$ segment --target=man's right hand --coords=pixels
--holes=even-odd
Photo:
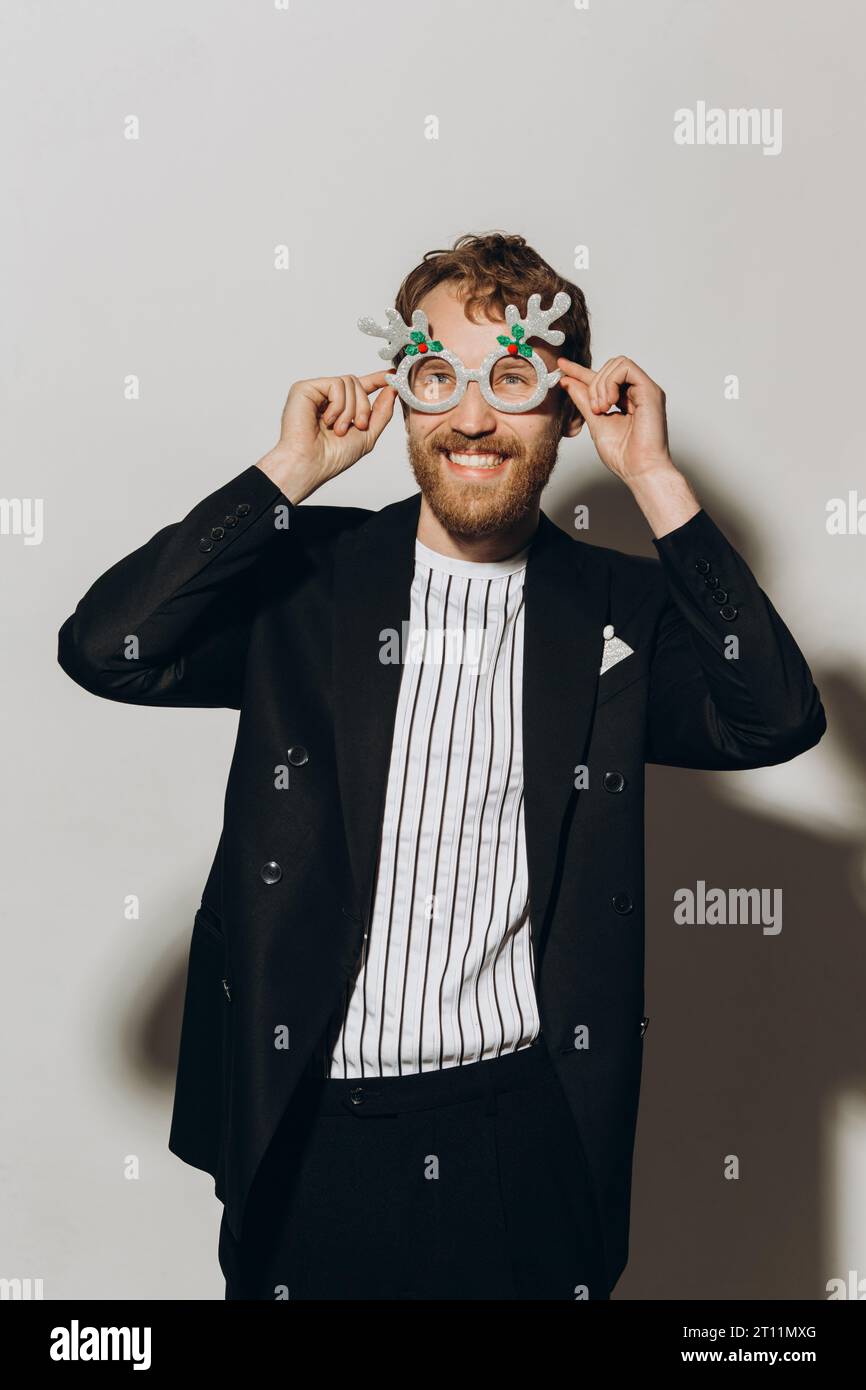
[[[370,452],[392,416],[397,392],[385,384],[386,371],[359,377],[351,375],[302,380],[291,387],[282,416],[280,441],[257,464],[280,488],[290,501],[296,504]],[[374,402],[370,397],[378,392]]]

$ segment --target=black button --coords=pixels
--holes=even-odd
[[[243,517],[249,513],[250,509],[250,505],[245,503],[241,503],[236,506],[235,511],[236,516]]]
[[[714,590],[711,595],[711,597],[716,604],[725,604],[728,598],[728,594],[726,590],[720,588]]]
[[[220,526],[216,526],[211,529],[210,535],[214,541],[222,539],[225,533],[224,528]]]
[[[209,552],[214,548],[214,544],[212,540],[206,537],[200,539],[199,548],[201,552]]]
[[[354,1088],[350,1093],[350,1100],[353,1105],[359,1105],[364,1103],[364,1094],[363,1089],[359,1087],[360,1088]]]
[[[229,514],[224,517],[223,525],[230,529],[236,527],[238,523],[237,517],[233,514]]]
[[[738,610],[734,605],[727,604],[719,609],[719,616],[728,621],[732,621],[738,616]]]
[[[618,793],[622,791],[626,784],[625,778],[621,772],[615,771],[609,771],[604,774],[603,781],[603,785],[605,790],[612,793]]]
[[[712,574],[708,574],[704,581],[706,586],[711,589],[715,587],[718,583],[716,576]]]
[[[298,766],[304,765],[308,760],[309,755],[305,747],[297,745],[288,749],[288,760],[291,765]]]
[[[641,1019],[640,1030],[640,1036],[643,1037],[647,1029],[649,1021],[649,1018],[645,1016]]]
[[[633,903],[629,894],[625,892],[620,892],[613,896],[611,901],[614,909],[618,914],[624,915],[630,913],[633,909]]]
[[[264,882],[268,884],[273,884],[279,881],[282,876],[282,871],[280,866],[274,861],[270,861],[263,865],[260,871],[261,876]]]
[[[711,567],[709,562],[703,558],[698,558],[695,562],[695,568],[699,573],[704,574],[709,573]]]

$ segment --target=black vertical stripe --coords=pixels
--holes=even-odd
[[[445,783],[442,796],[442,808],[431,880],[432,902],[438,907],[437,886],[440,854],[445,826],[445,811],[453,757],[455,723],[460,700],[460,693],[465,661],[461,660],[458,671],[457,686],[452,707],[446,763]],[[421,993],[421,1010],[418,1028],[419,1046],[423,1050],[425,1009],[431,945],[434,934],[432,918],[428,921],[427,942]],[[466,582],[462,617],[461,636],[465,651],[470,584]],[[441,1019],[440,1015],[440,1055],[441,1051]],[[446,606],[446,620],[444,625],[447,629],[447,610]],[[467,747],[467,754],[472,750]]]

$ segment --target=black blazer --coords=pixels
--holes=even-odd
[[[394,718],[402,666],[379,661],[382,633],[408,621],[420,493],[379,510],[292,504],[261,470],[251,465],[97,579],[59,631],[59,663],[72,680],[96,695],[130,704],[236,708],[241,714],[226,792],[222,835],[193,925],[169,1149],[212,1175],[231,1230],[238,1238],[252,1180],[299,1077],[314,1056],[359,954],[370,917]],[[541,1031],[571,1108],[592,1176],[611,1289],[626,1264],[633,1151],[644,1043],[644,765],[649,762],[704,769],[752,768],[787,761],[817,743],[827,724],[805,657],[747,566],[704,510],[655,543],[659,560],[627,555],[566,535],[542,511],[525,578],[523,721],[527,853]],[[606,623],[634,651],[599,676]],[[739,637],[739,658],[724,656],[726,635]],[[579,766],[588,768],[588,788],[574,788]],[[288,1029],[289,1047],[274,1045],[279,1029]]]

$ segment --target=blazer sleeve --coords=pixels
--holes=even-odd
[[[746,769],[786,762],[815,745],[826,730],[826,715],[806,661],[795,640],[741,556],[703,509],[681,526],[655,541],[667,587],[667,601],[660,616],[651,664],[646,758],[648,762],[703,769]]]
[[[276,507],[283,507],[290,527],[293,505],[260,468],[253,464],[196,505],[182,520],[166,526],[142,546],[115,564],[93,583],[58,632],[58,662],[75,682],[95,695],[122,702],[158,706],[240,708],[245,658],[257,595],[257,565],[276,533]]]

